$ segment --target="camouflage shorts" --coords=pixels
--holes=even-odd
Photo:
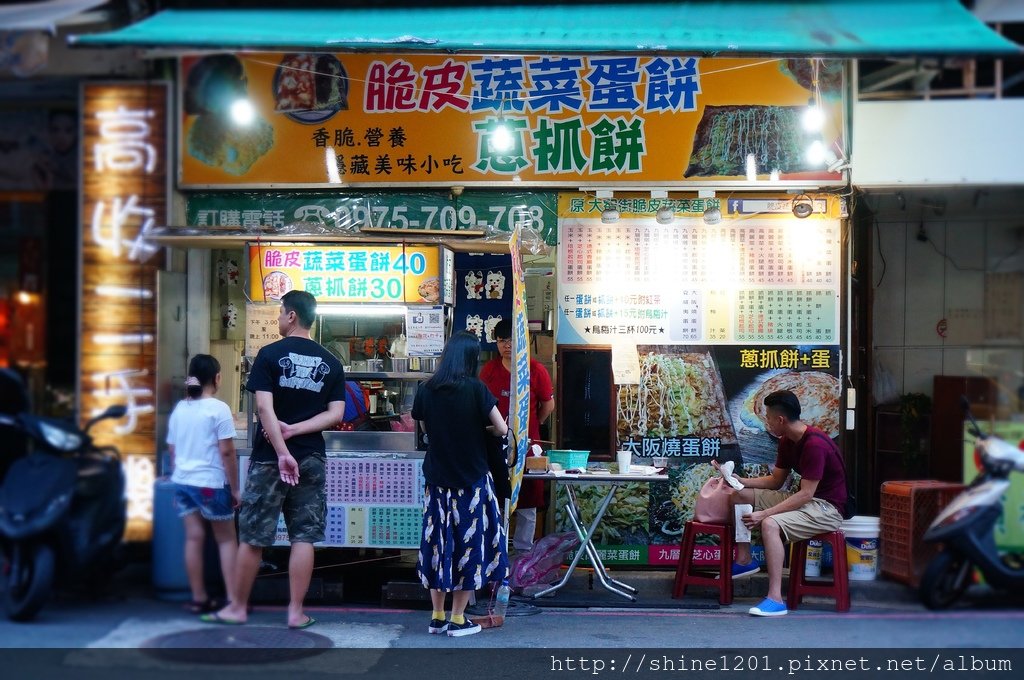
[[[280,478],[280,473],[277,463],[251,462],[248,472],[239,515],[239,542],[260,547],[267,547],[274,544],[279,515],[283,512],[291,542],[317,543],[324,540],[326,519],[325,462],[323,458],[312,454],[299,462],[299,482],[295,487],[285,484]]]

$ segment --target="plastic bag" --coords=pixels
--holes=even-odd
[[[697,497],[694,508],[694,519],[699,522],[719,524],[726,524],[729,516],[730,503],[728,498],[735,492],[722,477],[713,477],[704,484]]]
[[[878,405],[896,403],[899,399],[900,393],[893,374],[876,356],[873,363],[873,378],[874,384],[871,391],[874,404]]]
[[[518,558],[512,566],[509,584],[514,588],[521,588],[534,585],[554,583],[558,578],[561,565],[567,553],[576,549],[580,544],[576,533],[568,533],[550,534],[537,541],[532,549]]]

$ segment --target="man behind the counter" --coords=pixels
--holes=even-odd
[[[508,419],[510,408],[512,353],[512,324],[510,319],[503,319],[494,326],[493,334],[500,354],[486,363],[480,372],[480,378],[498,401],[497,406],[502,416]],[[516,512],[516,527],[512,543],[516,551],[528,551],[533,547],[536,525],[537,507],[544,505],[544,483],[540,480],[522,480]],[[529,438],[533,441],[540,440],[540,426],[554,411],[553,387],[550,375],[541,363],[530,358],[529,419]]]
[[[291,547],[289,566],[290,601],[286,615],[289,628],[305,628],[316,622],[303,612],[303,603],[311,578],[314,561],[313,544],[323,540],[326,520],[325,465],[325,444],[322,432],[340,422],[344,411],[345,381],[342,365],[331,353],[310,338],[310,329],[316,317],[316,299],[306,291],[290,291],[283,296],[278,320],[281,339],[259,350],[245,388],[254,393],[261,427],[255,438],[239,518],[239,549],[236,571],[236,593],[230,593],[231,602],[218,612],[202,617],[208,623],[240,624],[246,622],[248,598],[259,569],[263,548],[274,544],[278,516],[284,511]]]
[[[825,432],[801,422],[801,406],[794,392],[782,389],[765,396],[766,416],[766,430],[779,439],[777,458],[770,476],[743,479],[744,489],[730,496],[730,504],[752,504],[754,511],[741,517],[748,529],[760,525],[769,580],[768,596],[757,606],[750,608],[749,613],[756,616],[781,616],[788,613],[781,590],[784,543],[807,539],[820,533],[838,530],[843,520],[841,509],[845,506],[847,496],[844,464],[840,452]],[[738,543],[732,573],[733,579],[753,575],[759,571],[759,563],[751,558],[750,542]],[[779,491],[792,469],[801,475],[800,487],[794,494]],[[717,460],[711,463],[717,468]]]

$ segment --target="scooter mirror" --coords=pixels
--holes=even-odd
[[[971,431],[973,435],[984,440],[985,437],[973,415],[970,402],[965,395],[961,395],[960,404],[967,418],[971,424]]]
[[[109,407],[103,412],[89,420],[85,427],[85,431],[88,431],[98,422],[105,419],[116,419],[123,418],[127,413],[127,408],[123,405],[114,405]]]
[[[123,418],[127,413],[127,408],[123,405],[114,405],[107,408],[100,416],[101,419],[106,419],[110,418],[117,419]]]

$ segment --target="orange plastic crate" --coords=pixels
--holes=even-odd
[[[922,542],[923,535],[939,512],[963,490],[965,485],[932,480],[886,482],[882,484],[880,523],[880,566],[882,574],[891,578],[916,587],[927,564],[938,551],[938,545]]]

